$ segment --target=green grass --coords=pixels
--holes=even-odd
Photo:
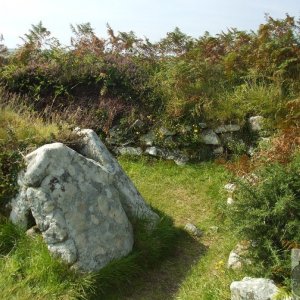
[[[0,217],[0,298],[6,300],[49,299],[126,300],[158,300],[163,299],[198,300],[230,299],[230,282],[255,274],[261,276],[265,275],[257,273],[257,266],[239,271],[228,270],[226,266],[228,255],[238,241],[227,218],[226,194],[223,187],[231,179],[231,175],[223,167],[213,162],[191,164],[181,167],[172,162],[145,158],[120,157],[119,161],[144,198],[161,217],[160,222],[152,232],[146,230],[147,224],[140,220],[133,220],[135,241],[133,252],[126,257],[112,262],[97,273],[84,275],[76,273],[59,261],[51,257],[41,237],[28,237],[20,230],[4,219]],[[11,186],[16,180],[20,157],[16,155],[16,164],[8,168],[13,158],[12,154],[18,154],[19,150],[28,151],[28,147],[35,147],[45,141],[51,142],[62,134],[62,141],[68,141],[68,129],[52,123],[46,123],[30,112],[19,113],[13,108],[3,107],[0,112],[0,144],[2,151],[0,155],[1,170],[0,197],[16,192]],[[203,230],[204,234],[201,238],[191,236],[182,229],[187,222],[193,223]]]
[[[0,281],[1,299],[14,299],[18,300],[35,299],[73,299],[82,294],[85,289],[89,284],[89,276],[81,277],[73,272],[65,265],[50,256],[46,246],[42,240],[41,236],[31,237],[26,236],[25,233],[6,221],[2,219],[0,229],[1,240],[8,241],[6,248],[1,247],[0,270]]]
[[[226,207],[226,198],[223,194],[223,186],[229,179],[229,175],[222,167],[212,163],[205,163],[180,167],[170,162],[162,161],[132,160],[121,157],[120,161],[123,167],[132,179],[144,197],[152,207],[163,211],[174,219],[176,226],[183,227],[188,222],[192,222],[204,231],[204,235],[201,239],[182,234],[176,247],[174,255],[165,261],[158,267],[137,280],[134,284],[120,299],[201,299],[205,300],[214,299],[230,299],[229,285],[232,281],[242,278],[244,274],[226,269],[226,264],[229,254],[236,244],[237,240],[225,221],[224,211]],[[213,225],[219,228],[217,232],[212,229]]]
[[[8,223],[2,221],[0,233],[1,240],[6,241],[1,247],[0,270],[1,274],[0,285],[2,299],[75,299],[79,297],[89,299],[191,299],[230,299],[229,285],[233,279],[240,279],[243,275],[226,269],[226,263],[229,253],[235,245],[237,241],[225,221],[226,198],[222,193],[223,186],[229,179],[229,174],[221,167],[212,162],[180,167],[171,162],[142,159],[131,159],[124,157],[119,161],[148,203],[162,215],[161,221],[156,229],[150,233],[145,228],[144,223],[140,221],[134,226],[136,239],[133,253],[120,260],[113,262],[96,274],[80,275],[68,270],[66,266],[50,256],[41,238],[29,238]],[[203,237],[199,238],[192,237],[182,229],[187,222],[193,223],[204,231]],[[213,230],[212,226],[218,226],[218,231]]]

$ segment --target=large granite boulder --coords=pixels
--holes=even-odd
[[[121,204],[118,190],[113,186],[114,177],[98,163],[79,154],[61,143],[53,143],[39,148],[26,157],[27,169],[18,181],[22,187],[22,191],[17,198],[13,200],[12,205],[11,220],[26,227],[29,213],[31,213],[47,244],[50,252],[60,257],[67,263],[79,269],[86,271],[98,270],[114,258],[119,258],[126,255],[132,250],[133,242],[132,227]]]
[[[50,252],[59,257],[73,267],[85,271],[92,271],[99,270],[112,260],[125,256],[132,250],[133,242],[133,236],[132,227],[129,221],[130,218],[141,218],[149,220],[150,224],[154,224],[158,220],[158,216],[148,207],[130,180],[93,131],[89,130],[78,131],[79,138],[82,143],[81,154],[60,143],[49,144],[43,146],[26,156],[27,169],[19,177],[20,192],[18,196],[12,200],[12,209],[10,217],[12,222],[28,228],[32,217],[41,232]]]
[[[275,299],[278,289],[272,280],[268,279],[260,278],[254,278],[246,277],[241,281],[236,281],[232,282],[230,286],[231,294],[231,300],[270,300]]]

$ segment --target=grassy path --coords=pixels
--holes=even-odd
[[[156,268],[146,274],[141,278],[137,279],[130,289],[115,298],[116,299],[152,300],[157,299],[202,299],[206,300],[229,299],[230,295],[229,288],[230,282],[241,277],[242,275],[226,270],[226,262],[230,251],[236,243],[235,239],[227,228],[221,213],[226,208],[223,204],[225,200],[221,193],[224,183],[228,180],[228,176],[223,168],[212,163],[206,163],[181,167],[177,166],[170,162],[151,162],[144,160],[133,161],[122,158],[120,162],[125,170],[132,179],[141,193],[150,205],[164,212],[174,219],[176,226],[183,227],[188,222],[193,223],[204,231],[203,237],[197,238],[186,235],[181,237],[173,256]]]
[[[222,194],[224,185],[228,180],[228,175],[223,168],[213,163],[206,163],[181,167],[177,166],[172,162],[141,159],[136,160],[121,158],[120,162],[148,203],[154,208],[173,218],[176,226],[182,228],[186,223],[190,222],[198,226],[204,233],[201,237],[193,237],[182,230],[177,243],[174,247],[172,255],[163,261],[142,272],[135,272],[140,275],[127,285],[120,284],[118,288],[109,289],[109,296],[106,292],[104,297],[96,296],[95,300],[169,300],[173,299],[186,300],[225,300],[230,298],[229,286],[232,280],[240,279],[243,275],[226,269],[226,263],[229,253],[237,242],[224,222],[225,198]],[[7,300],[24,300],[28,299],[53,300],[61,299],[69,300],[84,296],[84,291],[88,292],[101,282],[96,283],[89,275],[79,276],[70,271],[68,267],[52,257],[49,253],[40,235],[33,238],[28,237],[21,231],[11,224],[3,221],[0,225],[0,284],[0,299]],[[120,273],[105,273],[104,278],[118,281]],[[128,281],[128,263],[122,274]]]

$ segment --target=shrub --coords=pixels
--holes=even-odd
[[[251,248],[252,257],[263,266],[264,276],[271,275],[275,280],[282,281],[289,277],[290,267],[290,255],[287,245],[295,244],[299,244],[300,239],[300,155],[299,152],[294,158],[291,163],[285,166],[275,163],[267,165],[258,172],[258,177],[255,183],[244,181],[240,182],[239,189],[234,204],[230,210],[230,217],[240,237],[254,242],[255,246]]]

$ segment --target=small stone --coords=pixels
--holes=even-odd
[[[203,234],[202,230],[201,230],[195,226],[195,225],[191,223],[187,223],[184,228],[185,230],[195,236],[199,237],[203,235]]]
[[[235,202],[234,201],[232,197],[228,197],[227,200],[227,205],[231,205]]]
[[[227,268],[230,269],[235,269],[233,270],[240,269],[242,266],[242,264],[240,255],[238,254],[234,251],[234,250],[230,252],[227,264]]]
[[[210,129],[206,129],[208,130],[204,130],[202,134],[202,137],[204,144],[211,145],[220,145],[221,143],[220,139],[214,131]]]
[[[154,147],[148,147],[145,151],[145,153],[150,155],[153,156],[158,156],[158,150],[157,148],[153,146]]]
[[[240,130],[240,126],[236,124],[230,124],[226,125],[223,125],[216,128],[215,131],[217,133],[223,133],[239,131]]]
[[[272,280],[263,278],[254,278],[246,277],[241,281],[236,281],[232,282],[230,286],[231,294],[231,300],[268,300],[275,299],[275,295],[278,293],[278,289]]]
[[[175,135],[175,132],[173,132],[168,129],[164,127],[160,127],[159,129],[159,133],[163,136],[171,136]]]
[[[227,268],[232,269],[239,269],[244,265],[249,265],[252,263],[250,259],[246,257],[247,254],[250,246],[250,242],[246,241],[241,241],[236,245],[235,249],[234,249],[230,252],[227,264]]]
[[[126,155],[137,156],[141,156],[143,152],[141,148],[140,147],[134,148],[136,147],[118,147],[116,150],[117,153],[121,155]]]
[[[252,146],[250,146],[247,151],[247,154],[252,157],[253,155],[254,157],[255,152],[255,148]]]
[[[206,129],[208,127],[206,123],[202,122],[201,122],[198,124],[201,129]]]
[[[175,164],[179,166],[185,166],[189,160],[187,157],[183,156],[175,159],[174,160]]]
[[[231,193],[233,193],[236,189],[236,185],[233,183],[229,183],[225,185],[224,188],[225,190]]]
[[[249,122],[250,128],[251,130],[256,132],[257,131],[261,131],[263,127],[264,117],[260,116],[254,116],[249,118]]]
[[[225,149],[221,146],[216,148],[213,150],[214,155],[219,155],[223,154],[224,150]]]
[[[146,134],[141,136],[140,138],[140,142],[144,145],[148,146],[152,146],[154,143],[156,137],[155,136],[154,132],[151,131]]]

